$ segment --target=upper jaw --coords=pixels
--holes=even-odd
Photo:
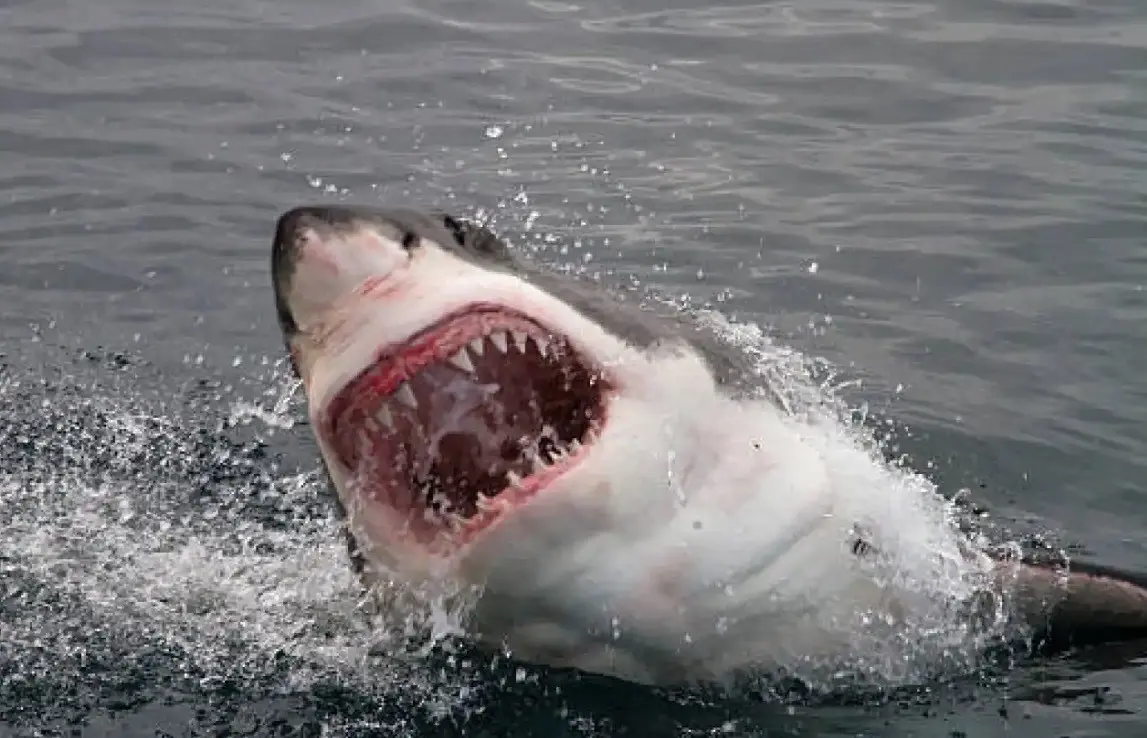
[[[305,381],[312,410],[324,408],[338,392],[389,349],[407,343],[447,315],[464,312],[476,306],[492,306],[522,313],[558,334],[564,335],[577,349],[605,366],[620,360],[629,350],[627,345],[569,305],[510,272],[490,271],[464,262],[444,252],[428,251],[415,267],[402,276],[385,294],[357,291],[348,295],[293,341]]]

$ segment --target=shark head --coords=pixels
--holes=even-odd
[[[485,229],[443,214],[336,207],[312,207],[289,210],[279,221],[273,252],[273,273],[279,320],[294,366],[305,384],[310,416],[324,460],[347,507],[367,526],[366,547],[400,571],[418,571],[431,561],[457,561],[538,498],[602,496],[591,508],[606,508],[613,504],[594,469],[610,454],[608,442],[620,433],[645,437],[652,410],[665,398],[656,397],[653,362],[669,362],[703,393],[713,381],[703,360],[667,331],[641,316],[618,319],[616,304],[597,304],[590,294],[561,298],[541,273],[529,274],[501,240]]]

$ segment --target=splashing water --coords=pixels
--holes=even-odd
[[[30,374],[0,377],[0,697],[0,725],[31,720],[37,727],[109,703],[123,710],[150,702],[170,692],[199,694],[223,701],[230,695],[284,695],[324,687],[380,697],[407,716],[466,713],[472,689],[465,669],[454,668],[449,681],[427,672],[427,653],[457,630],[459,614],[427,600],[420,622],[394,622],[364,606],[360,586],[348,566],[336,519],[312,458],[274,433],[295,423],[288,413],[295,382],[277,371],[269,378],[271,406],[188,392],[174,400],[175,410],[147,403],[141,393],[125,394],[118,374],[112,382],[68,376],[45,380]]]
[[[845,385],[830,365],[773,343],[757,326],[734,322],[710,310],[698,316],[703,324],[753,359],[760,388],[766,387],[788,412],[805,443],[815,448],[823,460],[833,487],[843,491],[837,513],[857,522],[857,529],[877,536],[885,554],[872,573],[875,579],[894,586],[913,614],[904,622],[894,623],[885,612],[857,612],[850,649],[854,668],[841,682],[847,685],[865,681],[895,686],[923,681],[938,672],[970,673],[984,667],[984,649],[1003,643],[1011,634],[1010,603],[1003,597],[986,604],[981,595],[990,587],[984,552],[992,543],[986,527],[970,526],[966,511],[955,501],[944,499],[930,480],[883,457],[888,428],[878,428],[884,435],[874,433],[867,414],[850,408],[838,390]],[[991,607],[970,618],[972,610],[985,604]]]

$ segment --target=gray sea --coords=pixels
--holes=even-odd
[[[469,656],[466,651],[381,644],[363,622],[275,322],[269,280],[270,234],[279,211],[305,201],[430,205],[484,220],[542,261],[590,270],[606,283],[644,287],[687,306],[714,309],[830,376],[849,405],[890,418],[917,468],[949,494],[969,494],[997,524],[1080,557],[1147,571],[1147,6],[1137,0],[820,0],[706,3],[699,0],[404,0],[143,2],[139,0],[0,0],[0,736],[394,735],[399,736],[1144,736],[1147,725],[1147,648],[1112,647],[1016,661],[884,693],[829,699],[653,690]]]

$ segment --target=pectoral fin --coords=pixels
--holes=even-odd
[[[1061,569],[1038,564],[1002,562],[998,566],[1001,580],[1010,580],[1013,600],[1021,617],[1034,631],[1034,643],[1041,649],[1057,649],[1147,637],[1147,576],[1091,563],[1072,561],[1069,567]]]

